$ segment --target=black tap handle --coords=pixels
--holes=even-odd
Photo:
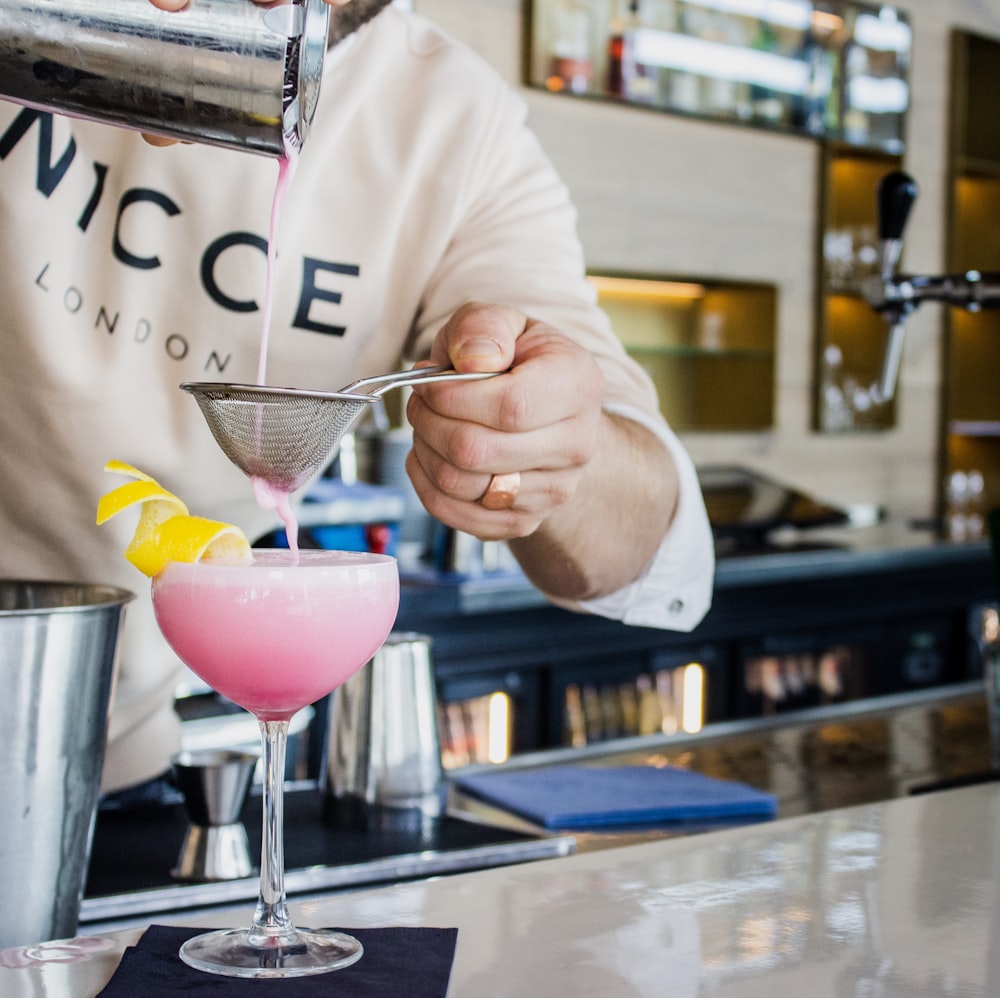
[[[919,192],[918,185],[911,176],[902,171],[893,171],[882,178],[878,190],[878,210],[879,238],[883,240],[901,240],[909,213]]]

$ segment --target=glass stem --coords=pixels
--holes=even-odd
[[[285,755],[289,721],[259,721],[263,751],[263,817],[259,896],[250,933],[251,945],[263,945],[294,936],[295,930],[287,909],[284,882],[283,825],[283,802]]]

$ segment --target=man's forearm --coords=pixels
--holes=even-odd
[[[626,418],[604,414],[596,453],[586,470],[578,491],[530,536],[509,541],[509,546],[530,580],[547,595],[568,600],[593,599],[615,591],[635,580],[657,549],[672,520],[678,501],[678,477],[672,458],[661,442],[646,427]]]

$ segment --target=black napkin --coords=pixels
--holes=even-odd
[[[187,927],[153,926],[145,932],[136,946],[126,949],[118,968],[99,998],[160,998],[164,996],[211,995],[220,998],[231,996],[262,998],[291,998],[379,998],[445,998],[457,941],[456,928],[400,927],[365,929],[342,929],[362,942],[364,954],[358,962],[343,969],[319,975],[294,978],[294,984],[288,980],[231,978],[195,970],[181,961],[177,953],[183,941],[206,930]]]

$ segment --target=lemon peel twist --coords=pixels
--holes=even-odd
[[[101,525],[120,513],[137,505],[141,507],[136,529],[124,555],[141,573],[154,578],[171,562],[190,562],[220,558],[249,562],[252,557],[249,541],[243,531],[235,525],[190,514],[185,503],[147,474],[125,462],[111,459],[103,468],[107,472],[125,475],[133,480],[117,487],[100,498],[97,508],[97,524]]]

